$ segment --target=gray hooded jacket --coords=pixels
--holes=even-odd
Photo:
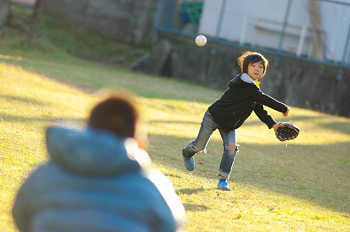
[[[13,209],[13,216],[18,227],[21,232],[29,231],[33,232],[66,231],[83,232],[95,231],[102,232],[111,231],[115,232],[150,231],[176,231],[186,218],[185,211],[168,178],[156,171],[146,171],[141,167],[150,162],[148,154],[143,150],[139,148],[135,140],[130,138],[122,139],[108,132],[89,129],[79,131],[56,127],[47,128],[47,148],[51,158],[49,162],[39,167],[25,182],[19,191]]]

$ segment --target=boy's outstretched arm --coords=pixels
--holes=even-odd
[[[257,103],[261,103],[259,104],[267,106],[273,109],[282,113],[283,113],[283,116],[289,115],[288,114],[289,107],[281,102],[278,101],[270,96],[263,93],[263,92],[256,88],[251,88],[250,91],[246,91],[246,93]]]

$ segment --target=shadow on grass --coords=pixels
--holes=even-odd
[[[210,208],[204,205],[195,204],[189,203],[185,203],[184,206],[187,211],[205,211],[209,209]],[[175,192],[179,195],[190,195],[205,191],[205,189],[203,188],[198,188],[192,189],[186,188],[188,189],[182,189]]]
[[[335,123],[329,122],[322,122],[318,121],[323,119],[326,120],[331,116],[323,115],[325,116],[322,115],[318,116],[297,116],[292,118],[292,122],[297,126],[298,126],[298,122],[303,121],[309,123],[315,124],[318,127],[330,130],[338,131],[338,132],[346,134],[350,134],[350,121],[334,122]],[[253,120],[255,121],[248,121],[244,123],[244,125],[251,126],[258,125],[262,125],[261,121],[257,120]],[[275,117],[276,122],[289,122],[290,118],[279,117]],[[300,128],[302,133],[303,128]],[[254,114],[253,112],[252,115]]]
[[[337,122],[333,123],[318,123],[317,125],[326,129],[335,130],[336,130],[342,133],[346,134],[350,134],[350,122]]]
[[[338,132],[346,134],[350,134],[350,120],[349,122],[343,121],[344,122],[325,123],[321,122],[317,122],[318,119],[326,118],[326,116],[307,116],[305,117],[293,117],[293,123],[295,123],[298,127],[298,121],[306,121],[310,123],[313,123],[318,127],[330,130],[338,131]],[[148,122],[153,123],[175,124],[191,124],[198,125],[198,129],[199,129],[201,122],[196,122],[168,120],[151,120]],[[262,122],[258,120],[253,120],[255,121],[248,121],[243,124],[247,126],[262,125]],[[285,121],[289,121],[284,118],[276,118],[275,120],[280,122]],[[304,129],[300,128],[302,132],[302,130]]]
[[[188,211],[205,211],[209,210],[209,207],[208,207],[204,205],[193,204],[189,203],[184,203],[186,204],[183,204],[187,212]]]
[[[45,62],[25,60],[26,61],[5,61],[11,63],[37,72],[47,76],[55,81],[62,82],[76,88],[77,86],[84,87],[85,91],[89,93],[93,93],[103,87],[123,89],[127,91],[131,91],[140,96],[147,98],[153,98],[179,100],[208,104],[208,106],[220,97],[223,91],[215,91],[211,89],[180,81],[169,80],[159,77],[140,73],[114,69],[100,65],[91,66],[89,62],[84,62],[80,65],[66,65],[64,70],[59,69],[57,74],[53,74],[53,67],[57,68],[57,64],[53,62]],[[315,121],[316,125],[324,128],[338,131],[346,134],[350,134],[350,122],[324,123]],[[297,124],[298,121],[308,121],[312,122],[318,119],[327,118],[327,115],[321,115],[319,116],[299,116],[293,117],[293,122]],[[28,98],[17,98],[17,100],[34,104],[42,104],[41,102]],[[79,76],[75,77],[72,73],[82,73],[82,69],[84,73],[83,77]],[[255,125],[261,122],[254,121],[252,122],[247,122],[246,125]],[[202,91],[205,94],[199,95],[195,94]],[[0,97],[9,97],[13,98],[12,96],[0,95]],[[278,118],[280,120],[285,122],[286,118]],[[170,85],[171,85],[172,91],[168,90]],[[98,73],[100,78],[95,78]],[[153,89],[154,85],[158,87]],[[102,71],[103,75],[100,75]]]
[[[338,212],[350,213],[350,182],[348,175],[350,172],[350,157],[348,154],[350,147],[350,143],[340,143],[316,145],[303,145],[290,143],[288,146],[277,144],[272,144],[266,145],[241,143],[240,152],[236,157],[235,163],[232,170],[230,181],[246,187],[252,186],[274,193],[293,197],[311,202],[320,206],[328,208]],[[152,158],[153,162],[176,169],[180,171],[185,171],[183,165],[180,155],[180,151],[186,142],[191,140],[188,138],[150,134],[150,146],[148,151]],[[195,157],[195,169],[191,174],[199,177],[206,178],[217,179],[216,175],[221,159],[220,155],[216,154],[222,153],[221,146],[222,141],[214,140],[210,140],[208,148],[208,153],[198,153]],[[152,147],[152,141],[161,141],[159,140],[167,141],[168,152],[159,154],[159,147]],[[200,189],[181,189],[177,191],[183,194],[192,194],[205,190]],[[199,165],[199,160],[203,165]],[[215,145],[213,148],[211,144]]]
[[[168,177],[178,178],[181,178],[181,176],[170,173],[166,173],[164,174]]]
[[[196,193],[205,191],[205,190],[204,188],[200,188],[192,189],[186,188],[188,189],[182,189],[177,191],[177,194],[185,194],[189,195],[194,194]]]
[[[32,98],[25,97],[13,96],[12,95],[0,94],[0,98],[2,98],[8,101],[13,101],[28,104],[41,106],[45,106],[49,104],[46,103]]]
[[[350,121],[334,122],[320,122],[319,120],[325,119],[324,120],[330,119],[328,118],[332,116],[325,115],[322,115],[318,116],[299,116],[293,117],[293,123],[297,123],[299,121],[306,121],[306,122],[315,124],[318,127],[322,128],[337,131],[346,134],[350,134]]]
[[[198,125],[198,128],[201,124],[201,122],[196,122],[184,121],[180,121],[164,120],[150,120],[147,122],[152,123],[157,123],[172,124],[191,124]]]
[[[3,60],[3,62],[21,67],[31,73],[44,75],[52,80],[69,85],[75,88],[80,87],[79,89],[91,94],[103,88],[128,91],[145,98],[154,98],[174,100],[181,100],[200,103],[210,104],[215,101],[218,96],[214,96],[216,91],[207,87],[199,86],[192,83],[179,80],[168,79],[152,75],[130,71],[123,68],[118,69],[94,63],[88,62],[77,65],[64,64],[60,65],[56,63],[48,61],[22,60]],[[59,69],[62,65],[65,69]],[[204,92],[204,94],[195,94],[198,93]]]
[[[350,159],[349,155],[350,145],[346,143],[338,143],[334,144],[314,145],[295,145],[289,144],[287,148],[282,145],[241,144],[240,151],[233,168],[231,179],[240,184],[253,186],[273,192],[289,195],[312,202],[318,205],[342,212],[350,213],[350,192],[349,185]],[[166,81],[162,79],[142,74],[125,72],[109,69],[105,75],[95,75],[102,70],[106,71],[104,67],[97,68],[84,66],[84,72],[88,77],[73,77],[70,73],[81,73],[82,66],[69,66],[57,73],[51,71],[53,64],[16,61],[16,65],[28,68],[34,69],[38,72],[73,86],[88,86],[90,93],[102,87],[108,86],[114,88],[120,84],[123,88],[133,90],[134,93],[146,98],[154,98],[195,101],[210,104],[214,100],[214,94],[206,89],[191,85],[178,85],[177,82]],[[177,137],[151,134],[150,147],[149,152],[154,162],[180,170],[184,170],[179,150],[194,138]],[[213,173],[212,178],[217,178],[216,174],[220,161],[220,156],[214,154],[223,152],[210,148],[207,154],[199,154],[204,165],[197,165],[193,174],[204,178],[209,171]],[[337,123],[328,123],[316,122],[326,116],[310,117],[299,117],[293,117],[293,122],[302,121],[315,121],[316,125],[324,128],[338,131],[350,135],[350,123],[344,121]],[[1,114],[2,119],[10,122],[25,121],[36,121],[55,122],[67,118],[47,117],[36,117],[14,116]],[[164,141],[167,147],[152,147],[152,141]],[[198,96],[193,93],[205,91],[212,94],[204,100],[202,95]],[[128,81],[124,83],[115,80],[124,75],[129,77]],[[169,92],[169,87],[173,83],[172,87],[178,92]],[[153,84],[158,86],[156,90],[148,88]],[[82,120],[73,118],[68,120],[80,122]],[[149,81],[151,85],[142,85],[146,83],[143,79]],[[29,99],[13,99],[25,102]],[[221,144],[221,141],[213,141],[209,142]],[[102,76],[99,78],[91,78],[95,76]],[[172,160],[179,160],[179,162],[172,162]],[[252,122],[253,125],[261,122]],[[187,192],[195,191],[191,189]],[[192,207],[190,203],[187,207]],[[54,78],[55,74],[58,78]]]
[[[33,115],[32,117],[28,116],[9,115],[7,114],[0,113],[0,123],[1,121],[12,122],[25,122],[23,123],[32,122],[45,122],[52,123],[63,122],[61,123],[67,122],[80,124],[80,123],[85,121],[87,119],[83,118],[73,118],[59,117],[47,116],[43,116]]]

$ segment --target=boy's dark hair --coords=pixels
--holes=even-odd
[[[91,114],[88,121],[88,125],[93,128],[98,129],[102,129],[107,130],[121,137],[135,137],[136,132],[136,128],[137,122],[139,118],[139,114],[137,108],[129,98],[122,96],[113,95],[104,100],[99,103],[92,109]]]
[[[262,63],[264,67],[263,76],[265,75],[268,64],[268,60],[261,54],[257,52],[249,51],[245,51],[237,60],[242,73],[248,73],[248,65],[251,63],[256,63],[258,62]]]

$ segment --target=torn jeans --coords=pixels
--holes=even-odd
[[[192,157],[198,152],[205,151],[207,145],[213,132],[217,129],[219,130],[221,136],[223,141],[224,151],[220,165],[219,174],[220,175],[228,178],[230,174],[232,166],[234,162],[236,154],[238,151],[238,147],[236,138],[236,134],[235,130],[226,133],[215,123],[213,118],[210,114],[208,110],[207,110],[204,115],[198,135],[196,139],[188,144],[182,151],[183,155],[186,159],[190,159]],[[227,147],[230,145],[236,145],[236,149],[232,150]]]

